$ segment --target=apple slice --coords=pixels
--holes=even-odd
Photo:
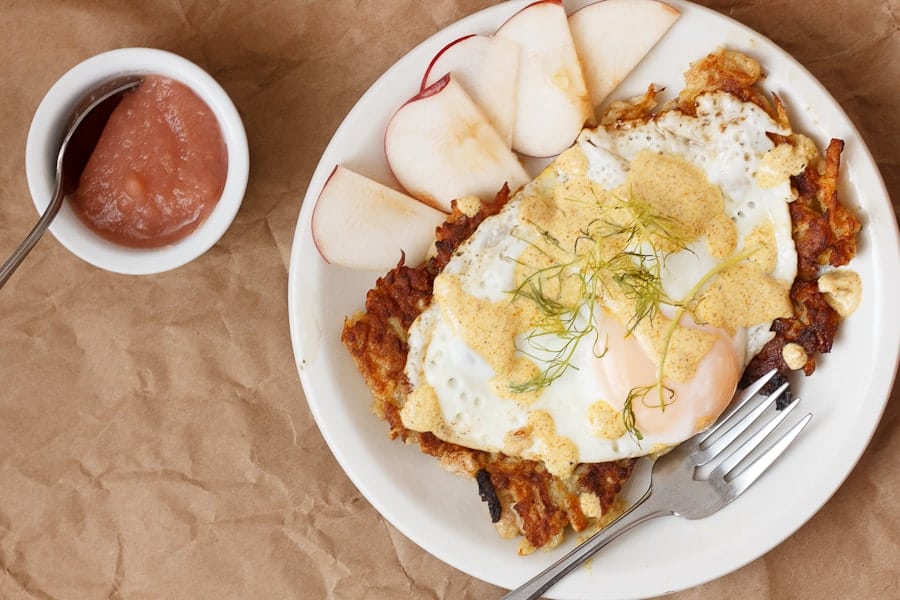
[[[436,208],[449,212],[451,200],[474,194],[485,201],[491,201],[506,182],[513,191],[530,180],[517,157],[507,146],[484,114],[451,74],[447,74],[399,108],[387,124],[385,135],[385,153],[389,166],[402,187],[414,197]]]
[[[601,0],[583,7],[569,16],[569,25],[576,49],[582,64],[593,104],[598,107],[627,75],[631,72],[677,20],[680,14],[675,8],[655,0]]]
[[[510,147],[515,114],[519,53],[519,47],[510,41],[491,36],[472,34],[453,41],[435,55],[425,73],[421,86],[423,90],[435,83],[447,73],[451,73],[473,100],[481,107],[488,119],[506,143]]]
[[[495,33],[496,37],[516,42],[520,50],[517,102],[512,142],[513,149],[523,154],[536,157],[553,156],[571,145],[584,125],[593,116],[593,106],[590,100],[579,60],[569,28],[565,11],[560,0],[541,0],[525,7],[508,19]]]
[[[447,218],[445,214],[400,192],[339,165],[333,170],[316,201],[311,220],[312,236],[316,247],[325,262],[352,268],[384,272],[396,266],[404,252],[407,264],[417,265],[423,262],[434,239],[435,229]]]

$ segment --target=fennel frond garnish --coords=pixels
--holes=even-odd
[[[660,305],[672,303],[663,290],[661,272],[665,258],[671,251],[683,249],[687,243],[673,219],[655,214],[647,203],[615,196],[612,205],[593,204],[597,216],[582,229],[570,248],[564,248],[556,236],[534,223],[529,223],[539,235],[529,243],[541,257],[550,257],[551,266],[537,267],[522,265],[528,273],[513,293],[513,297],[530,300],[538,308],[540,319],[525,337],[527,347],[519,350],[547,366],[529,381],[509,385],[513,393],[535,391],[549,385],[572,367],[572,358],[580,342],[593,334],[594,354],[600,358],[606,350],[597,351],[596,320],[597,302],[606,287],[615,284],[637,309],[627,326],[629,334],[645,319],[654,317]],[[562,291],[566,285],[574,285],[576,290],[564,301]],[[558,290],[556,294],[546,292],[548,288]]]
[[[655,384],[631,389],[621,412],[626,430],[639,442],[643,437],[636,424],[633,408],[636,400],[662,411],[675,400],[674,390],[664,384],[666,363],[677,327],[685,313],[692,315],[697,297],[716,275],[746,259],[755,250],[744,250],[719,263],[703,275],[683,298],[670,298],[664,290],[662,275],[668,255],[687,249],[691,237],[674,218],[656,213],[650,203],[644,202],[632,195],[627,198],[613,195],[610,203],[593,205],[595,218],[583,227],[571,247],[564,248],[558,237],[532,223],[539,234],[529,243],[551,265],[538,267],[520,263],[527,274],[511,295],[534,303],[540,316],[530,333],[525,336],[525,347],[518,350],[545,365],[541,372],[527,381],[510,385],[510,390],[515,393],[534,391],[550,385],[570,368],[578,368],[571,363],[577,347],[586,337],[592,340],[596,357],[604,355],[607,349],[598,350],[597,313],[604,296],[610,294],[626,299],[634,309],[626,325],[626,335],[632,335],[642,322],[655,320],[662,306],[672,306],[673,313],[664,331]],[[576,292],[565,295],[560,292],[566,284],[575,286]]]

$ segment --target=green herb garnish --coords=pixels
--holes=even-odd
[[[685,249],[690,241],[678,222],[670,217],[655,213],[652,206],[632,195],[628,198],[613,196],[612,204],[604,205],[595,200],[598,217],[586,226],[570,248],[564,248],[556,237],[532,223],[539,234],[537,240],[528,242],[541,254],[550,257],[564,255],[567,259],[542,268],[534,268],[512,294],[514,298],[527,299],[535,304],[541,316],[525,339],[529,348],[518,348],[521,352],[547,365],[539,374],[527,381],[510,385],[510,390],[515,393],[533,392],[547,386],[564,374],[568,368],[576,368],[571,362],[577,347],[583,339],[592,335],[596,355],[601,358],[606,349],[598,354],[595,320],[599,297],[614,286],[634,305],[634,313],[626,325],[627,334],[632,334],[641,323],[658,315],[662,305],[673,306],[674,312],[664,335],[656,383],[630,390],[621,412],[625,428],[638,442],[644,438],[636,426],[633,406],[635,401],[663,410],[675,400],[674,391],[663,383],[667,357],[679,322],[685,313],[693,314],[696,298],[714,276],[748,258],[756,250],[744,250],[719,263],[702,276],[684,298],[672,299],[665,293],[662,283],[662,271],[669,254]],[[577,286],[569,303],[560,300],[565,284]],[[547,294],[545,284],[552,283],[560,294]],[[648,405],[648,396],[655,391],[656,402]]]

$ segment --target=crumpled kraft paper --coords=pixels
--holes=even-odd
[[[59,76],[86,57],[120,46],[150,46],[174,51],[202,65],[226,88],[244,118],[252,155],[250,181],[243,207],[223,240],[198,260],[169,273],[139,277],[114,275],[81,262],[47,234],[0,294],[0,598],[493,598],[503,591],[457,571],[427,554],[386,523],[360,495],[331,456],[304,402],[292,356],[287,320],[287,265],[300,202],[319,156],[341,119],[372,82],[411,47],[457,19],[489,5],[493,1],[333,0],[160,0],[155,2],[7,0],[0,2],[0,140],[0,256],[7,256],[37,220],[25,181],[24,150],[29,123],[39,101]],[[764,557],[727,576],[671,598],[889,598],[900,588],[900,525],[896,498],[900,490],[900,393],[895,389],[883,419],[865,455],[842,488],[808,524]],[[900,189],[896,139],[900,136],[900,5],[894,0],[765,3],[710,0],[703,3],[761,32],[789,51],[823,83],[847,111],[872,150],[896,204]]]

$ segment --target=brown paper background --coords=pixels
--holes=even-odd
[[[0,258],[7,256],[37,220],[25,181],[24,151],[29,122],[41,98],[59,76],[86,57],[120,46],[150,46],[174,51],[204,66],[228,90],[244,119],[252,153],[250,181],[243,207],[222,242],[192,264],[164,274],[132,278],[101,271],[77,259],[47,234],[0,294],[0,598],[493,598],[503,591],[450,568],[415,546],[377,515],[337,466],[308,412],[293,362],[287,323],[287,275],[290,247],[301,200],[319,156],[343,116],[381,72],[426,36],[493,1],[238,0],[68,1],[0,0]],[[898,390],[896,386],[884,417],[866,453],[841,489],[809,523],[764,557],[719,580],[671,596],[680,600],[727,597],[793,599],[897,597],[900,558]],[[703,2],[770,37],[810,69],[847,111],[872,150],[897,207],[900,178],[900,41],[897,0],[830,0],[782,3],[711,0]]]

